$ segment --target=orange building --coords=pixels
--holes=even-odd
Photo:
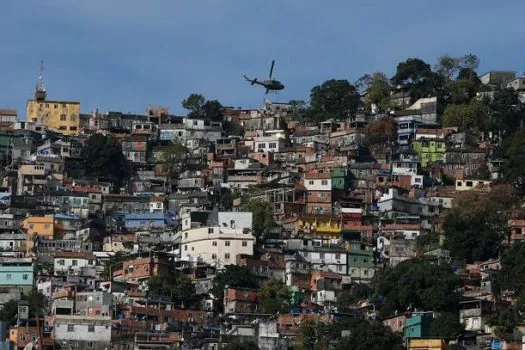
[[[41,237],[48,239],[54,239],[54,215],[49,216],[30,216],[25,219],[22,223],[22,229],[26,230],[27,238],[27,249],[33,249],[33,240],[36,236]]]

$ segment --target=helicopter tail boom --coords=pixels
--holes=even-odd
[[[246,80],[252,84],[250,85],[255,85],[253,84],[257,83],[257,79],[255,78],[256,79],[251,79],[245,75],[243,75],[245,79]]]

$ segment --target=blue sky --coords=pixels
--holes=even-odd
[[[521,0],[506,0],[504,5],[497,1],[353,0],[149,0],[26,0],[22,1],[1,1],[0,38],[1,42],[0,69],[3,85],[0,91],[0,107],[17,108],[20,117],[25,117],[25,102],[33,94],[40,58],[45,60],[45,78],[49,99],[80,100],[83,113],[98,108],[103,111],[143,112],[149,104],[169,106],[173,113],[182,113],[180,101],[193,92],[200,92],[210,99],[217,98],[225,105],[256,107],[261,105],[264,97],[263,90],[248,85],[242,78],[242,73],[263,78],[267,75],[271,59],[276,58],[275,76],[288,86],[280,95],[272,96],[273,100],[308,99],[310,88],[330,78],[355,80],[365,73],[384,71],[390,76],[399,62],[409,57],[420,57],[433,64],[440,55],[474,53],[481,58],[480,71],[495,69],[512,69],[520,73],[524,71],[525,3]]]

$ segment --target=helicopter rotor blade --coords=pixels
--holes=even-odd
[[[273,70],[274,68],[275,60],[272,60],[270,71],[269,77],[271,81],[272,78]]]

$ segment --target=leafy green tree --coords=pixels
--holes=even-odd
[[[444,229],[446,240],[446,247],[454,258],[471,263],[475,261],[482,261],[492,258],[497,258],[500,254],[502,243],[508,234],[507,222],[509,210],[513,209],[517,202],[518,197],[512,186],[498,185],[492,188],[489,194],[471,191],[460,195],[456,198],[454,208],[448,212],[445,218]]]
[[[372,294],[372,289],[366,284],[359,283],[352,285],[349,289],[341,291],[337,296],[336,305],[339,310],[343,310],[347,308],[352,305],[354,305],[360,301],[368,299]]]
[[[525,194],[525,127],[516,132],[514,136],[505,142],[505,161],[503,167],[503,175],[505,180],[518,190],[521,195]]]
[[[452,79],[460,69],[459,62],[458,58],[452,57],[448,55],[444,55],[438,58],[438,62],[435,68],[436,72],[444,77],[448,79]]]
[[[206,100],[204,96],[200,94],[193,93],[189,97],[182,101],[182,107],[187,110],[189,111],[188,116],[193,117],[200,117],[204,115],[204,107]]]
[[[515,334],[516,328],[520,322],[520,318],[515,309],[513,308],[509,308],[507,309],[501,310],[495,313],[489,318],[488,323],[491,327],[495,327],[495,335],[501,339],[509,341],[516,339]]]
[[[445,217],[444,229],[446,237],[446,246],[454,258],[470,263],[477,261],[483,261],[493,258],[497,258],[501,249],[502,242],[506,237],[507,232],[506,223],[506,219],[501,213],[480,211],[476,212],[469,216],[462,216],[457,212],[452,211]]]
[[[108,179],[115,184],[118,190],[122,184],[126,182],[130,174],[128,162],[124,156],[121,145],[117,140],[110,135],[103,135],[98,133],[90,136],[81,153],[87,175],[99,178]]]
[[[410,58],[403,62],[399,63],[396,72],[391,81],[396,85],[408,86],[411,98],[415,101],[416,100],[423,97],[437,96],[439,98],[443,93],[443,88],[445,81],[443,77],[436,73],[432,72],[430,65],[422,60],[417,58]]]
[[[333,79],[324,82],[322,85],[312,88],[310,96],[310,107],[307,113],[307,118],[312,121],[319,122],[330,118],[339,119],[345,119],[354,114],[359,106],[360,98],[358,91],[348,80],[339,80]]]
[[[389,268],[377,274],[374,278],[374,284],[378,293],[384,300],[381,310],[381,314],[386,315],[392,315],[396,311],[401,312],[411,306],[420,310],[445,311],[450,310],[455,310],[459,301],[459,296],[457,289],[460,285],[460,278],[452,272],[449,267],[444,265],[438,266],[423,260],[411,259],[400,263],[393,268]]]
[[[344,329],[349,331],[349,335],[341,338],[337,342],[335,348],[337,350],[384,350],[389,349],[398,350],[405,349],[402,345],[402,338],[394,334],[390,329],[379,322],[374,321],[370,322],[364,320],[354,319],[343,323],[345,328]]]
[[[35,290],[31,290],[27,295],[22,295],[21,300],[24,300],[28,302],[29,310],[29,317],[31,318],[35,317],[37,311],[40,315],[44,315],[48,306],[48,301],[46,297],[41,293]],[[16,321],[16,316],[18,313],[18,300],[10,300],[4,304],[0,310],[0,321],[8,322],[13,325]]]
[[[494,94],[494,98],[489,101],[490,112],[489,119],[490,117],[491,130],[501,132],[503,137],[510,137],[523,126],[525,118],[525,106],[519,99],[517,92],[511,88],[507,88],[503,89],[498,89]]]
[[[168,192],[172,193],[173,181],[176,180],[181,172],[185,171],[185,161],[189,156],[190,151],[181,142],[175,141],[170,144],[163,149],[158,160],[163,166],[163,170],[166,176],[168,183]]]
[[[162,297],[167,300],[170,300],[179,306],[183,306],[187,308],[198,307],[200,297],[196,294],[195,287],[191,280],[187,275],[178,274],[176,275],[171,275],[165,278],[155,277],[151,277],[148,282],[149,294],[156,297]]]
[[[195,118],[200,118],[204,117],[209,118],[213,121],[223,121],[223,107],[221,103],[217,100],[208,100],[201,94],[192,93],[189,97],[182,101],[182,107],[188,111],[188,116]]]
[[[525,300],[521,297],[525,295],[525,243],[519,242],[514,245],[503,253],[501,259],[501,271],[499,279],[502,289],[512,291],[523,300]]]
[[[273,218],[273,211],[272,207],[270,203],[256,200],[251,200],[249,203],[249,211],[252,212],[253,218],[252,228],[255,235],[260,238],[267,234],[272,229],[277,226]]]
[[[216,275],[213,282],[214,283],[213,290],[214,296],[222,298],[224,290],[226,286],[230,287],[247,288],[256,289],[258,285],[256,277],[251,273],[248,267],[239,265],[226,265],[225,268]]]
[[[223,107],[219,101],[217,100],[208,100],[204,103],[203,108],[203,112],[206,117],[211,119],[212,121],[216,121],[221,122],[223,119]]]
[[[468,104],[449,104],[445,109],[443,115],[443,126],[457,126],[461,130],[484,130],[486,127],[487,119],[489,111],[488,108],[483,101],[473,100]]]
[[[260,287],[258,295],[259,297],[259,310],[264,313],[269,313],[273,314],[278,313],[286,313],[290,310],[290,305],[291,291],[289,287],[281,281],[276,279],[270,279],[265,281],[264,281]]]
[[[380,72],[372,73],[370,86],[367,90],[367,94],[366,99],[367,105],[375,104],[380,112],[384,112],[393,107],[393,104],[391,100],[390,96],[392,89],[391,85],[389,80],[384,73]]]
[[[430,327],[429,334],[431,336],[442,338],[457,338],[461,334],[465,327],[459,322],[459,315],[456,313],[450,313],[446,312],[440,314],[437,318],[433,319]]]

